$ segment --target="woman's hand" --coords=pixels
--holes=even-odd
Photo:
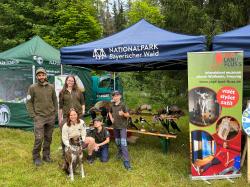
[[[100,150],[99,149],[99,144],[95,144],[94,149],[96,151]]]

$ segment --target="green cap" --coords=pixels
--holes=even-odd
[[[103,120],[104,119],[100,116],[96,117],[93,121],[93,122],[98,121],[102,122]]]
[[[47,74],[45,69],[41,67],[39,67],[36,71],[36,76],[38,73],[42,73]]]

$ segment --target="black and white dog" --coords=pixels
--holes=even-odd
[[[81,177],[84,178],[85,176],[83,166],[83,156],[82,141],[80,137],[73,137],[75,138],[70,138],[70,147],[67,147],[65,151],[65,160],[63,168],[66,173],[69,174],[71,181],[74,181],[74,172],[77,167],[80,166]]]

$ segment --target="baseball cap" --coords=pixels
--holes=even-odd
[[[118,90],[114,90],[116,91],[113,91],[112,96],[117,95],[121,95],[121,94]]]
[[[98,121],[102,122],[103,120],[104,119],[100,116],[96,117],[93,121],[93,122]]]
[[[47,74],[45,69],[41,67],[39,67],[36,71],[36,76],[38,73],[42,73]]]

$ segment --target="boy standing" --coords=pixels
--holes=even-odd
[[[112,96],[113,102],[109,113],[110,121],[111,119],[113,125],[114,131],[115,142],[118,148],[118,157],[123,157],[123,162],[125,169],[130,170],[131,170],[130,160],[127,145],[127,120],[129,116],[128,110],[126,106],[121,102],[121,93],[118,91],[114,91],[112,94]]]
[[[95,149],[98,156],[100,156],[100,161],[103,162],[107,162],[109,158],[109,146],[110,136],[109,131],[105,128],[103,126],[102,119],[103,121],[102,117],[96,117],[93,121],[94,126],[95,128],[92,133],[93,138],[94,138],[96,143],[95,145]]]

